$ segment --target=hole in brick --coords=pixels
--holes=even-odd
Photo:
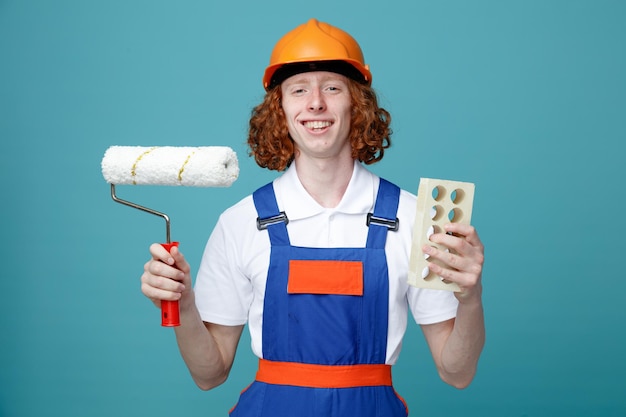
[[[431,206],[430,216],[432,220],[438,220],[441,218],[443,211],[443,210],[442,206],[436,205],[432,207]]]
[[[450,200],[455,204],[460,204],[463,200],[465,196],[465,192],[461,189],[455,189],[450,195]]]
[[[448,220],[451,222],[458,222],[461,220],[462,216],[462,210],[458,209],[459,208],[454,208],[448,212]]]
[[[429,237],[436,233],[440,233],[441,231],[440,227],[436,225],[431,225],[428,229],[426,234],[426,238],[429,239],[431,238]]]
[[[432,198],[436,201],[440,201],[445,196],[445,192],[446,192],[445,188],[441,186],[437,186],[432,189],[432,194],[431,192]]]

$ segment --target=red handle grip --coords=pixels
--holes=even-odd
[[[174,301],[162,300],[161,303],[161,325],[165,327],[174,327],[180,325],[179,306],[179,301]],[[169,253],[172,247],[178,247],[179,242],[174,242],[170,243],[165,243],[161,244]]]

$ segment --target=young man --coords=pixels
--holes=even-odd
[[[264,78],[265,100],[252,111],[248,144],[259,166],[285,173],[223,213],[208,241],[194,289],[188,263],[176,247],[169,253],[159,245],[152,245],[142,278],[142,292],[158,306],[161,300],[180,300],[181,325],[175,331],[180,350],[195,382],[201,389],[210,389],[226,381],[245,322],[249,325],[253,352],[260,358],[257,376],[230,414],[234,416],[405,416],[409,411],[391,386],[391,367],[398,358],[409,311],[420,324],[442,380],[463,389],[472,381],[484,342],[484,325],[480,283],[485,252],[474,227],[450,223],[444,233],[434,234],[430,239],[454,250],[446,253],[427,245],[423,251],[446,266],[430,265],[432,271],[463,288],[459,293],[419,289],[406,285],[416,197],[367,171],[363,165],[379,161],[390,144],[390,114],[378,106],[369,71],[357,42],[343,30],[313,19],[286,34],[276,45]]]

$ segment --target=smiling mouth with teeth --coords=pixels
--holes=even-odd
[[[330,126],[333,124],[329,121],[307,121],[303,123],[304,127],[311,129],[322,129]]]

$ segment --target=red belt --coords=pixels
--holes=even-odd
[[[318,388],[344,388],[370,386],[392,386],[391,365],[379,364],[335,365],[323,365],[289,362],[279,362],[259,359],[259,366],[256,376],[257,381],[271,384]]]

